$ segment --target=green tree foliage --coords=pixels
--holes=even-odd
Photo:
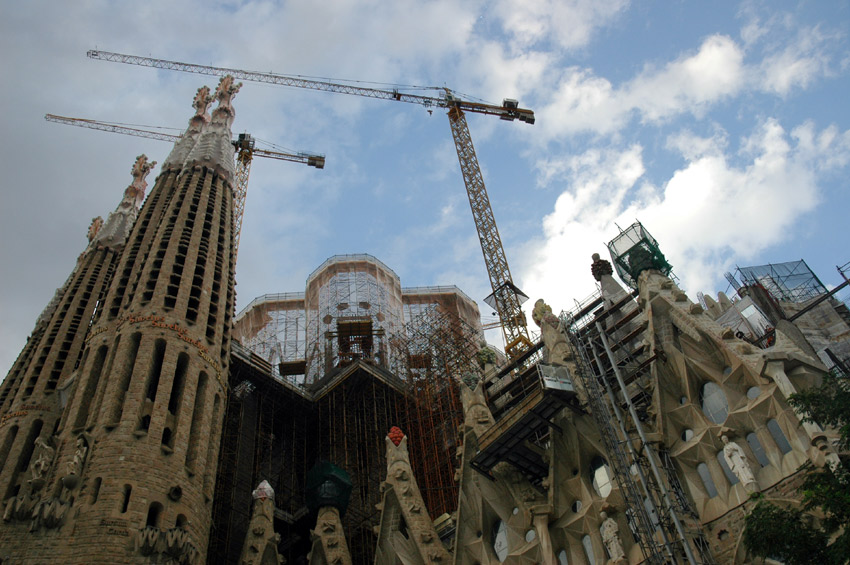
[[[802,487],[802,507],[783,508],[761,500],[747,517],[744,542],[751,554],[761,557],[771,557],[782,561],[788,565],[819,563],[826,565],[839,565],[847,563],[850,555],[850,468],[846,457],[842,457],[841,464],[834,469],[817,468],[810,464],[804,466],[805,477]],[[846,377],[830,373],[821,385],[792,396],[790,400],[793,407],[808,421],[836,429],[840,432],[839,451],[846,452],[850,446],[850,383]],[[824,517],[815,524],[807,511],[815,510]]]

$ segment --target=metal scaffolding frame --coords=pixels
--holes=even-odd
[[[380,366],[389,367],[387,338],[401,331],[403,320],[401,289],[399,278],[391,269],[374,257],[364,254],[335,256],[328,259],[308,277],[305,298],[305,306],[307,314],[306,379],[307,384],[315,382],[335,367],[351,360],[345,353],[346,337],[350,343],[352,323],[360,323],[355,332],[365,331],[368,335],[358,335],[361,341],[371,342],[368,349],[355,351],[352,355],[369,360]]]
[[[561,320],[578,363],[579,376],[587,391],[591,412],[601,434],[611,466],[628,508],[629,523],[649,563],[672,563],[707,564],[714,563],[707,544],[698,527],[696,513],[692,510],[665,447],[648,442],[643,426],[651,400],[644,382],[653,363],[662,353],[646,350],[642,337],[647,326],[630,294],[604,309],[602,295],[596,295],[570,313],[562,314]]]
[[[800,303],[805,302],[826,293],[827,289],[820,280],[807,265],[805,261],[801,260],[782,263],[745,267],[736,267],[736,272],[743,285],[760,285],[767,289],[775,299],[780,300]],[[734,280],[727,274],[730,283]]]
[[[458,427],[463,420],[458,385],[461,375],[480,372],[475,355],[480,347],[481,329],[473,315],[474,303],[453,287],[430,287],[411,290],[412,318],[385,339],[390,367],[364,356],[336,364],[309,384],[280,377],[279,369],[257,353],[234,341],[230,376],[231,392],[226,417],[214,512],[215,522],[210,544],[210,555],[222,556],[223,563],[237,560],[250,515],[250,491],[263,479],[269,480],[276,493],[275,529],[283,535],[279,550],[291,562],[306,555],[315,518],[306,509],[304,491],[307,471],[324,459],[348,471],[354,485],[343,523],[352,558],[360,564],[374,560],[374,530],[381,516],[375,506],[381,499],[380,485],[386,477],[384,436],[396,424],[408,434],[411,463],[431,518],[456,510],[458,492],[454,479]],[[275,336],[282,318],[272,311],[287,301],[279,297],[265,297],[254,305],[257,312],[243,311],[243,317],[257,316],[249,330],[256,336]],[[474,324],[465,323],[464,318],[474,319]]]

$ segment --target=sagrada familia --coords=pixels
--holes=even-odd
[[[838,466],[834,431],[802,420],[787,401],[790,395],[819,383],[828,371],[847,371],[850,354],[850,313],[813,276],[805,294],[762,271],[750,271],[731,299],[723,293],[694,302],[678,287],[657,241],[638,223],[609,243],[611,262],[595,254],[589,267],[599,292],[560,317],[539,299],[532,314],[541,336],[521,357],[508,359],[484,345],[477,304],[455,287],[403,287],[393,270],[369,255],[331,257],[308,278],[305,291],[259,297],[234,317],[234,97],[241,86],[226,76],[214,92],[199,88],[188,128],[165,159],[146,200],[146,177],[156,164],[138,156],[120,205],[104,221],[96,217],[72,273],[37,320],[31,336],[0,387],[0,564],[232,563],[247,564],[491,564],[762,563],[748,555],[741,536],[755,496],[799,506],[800,465]]]

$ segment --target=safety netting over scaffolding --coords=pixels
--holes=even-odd
[[[803,260],[789,262],[736,268],[736,275],[743,285],[762,285],[775,299],[792,302],[802,303],[827,293],[826,287]],[[740,287],[736,286],[736,290]]]

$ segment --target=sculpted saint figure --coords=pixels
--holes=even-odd
[[[88,450],[88,446],[83,436],[79,436],[76,441],[76,449],[72,461],[68,463],[68,470],[69,474],[78,476],[81,475],[82,470]]]
[[[756,482],[753,472],[742,448],[736,443],[729,440],[728,436],[724,435],[721,438],[724,444],[723,453],[724,458],[730,469],[741,482],[746,487],[754,486]]]
[[[31,472],[31,476],[30,483],[43,479],[52,462],[55,451],[44,438],[38,437],[35,441],[36,454],[30,468]]]
[[[613,563],[625,558],[625,553],[621,542],[618,536],[619,527],[614,519],[607,516],[607,513],[601,511],[600,516],[603,520],[600,529],[601,536],[610,558]]]

